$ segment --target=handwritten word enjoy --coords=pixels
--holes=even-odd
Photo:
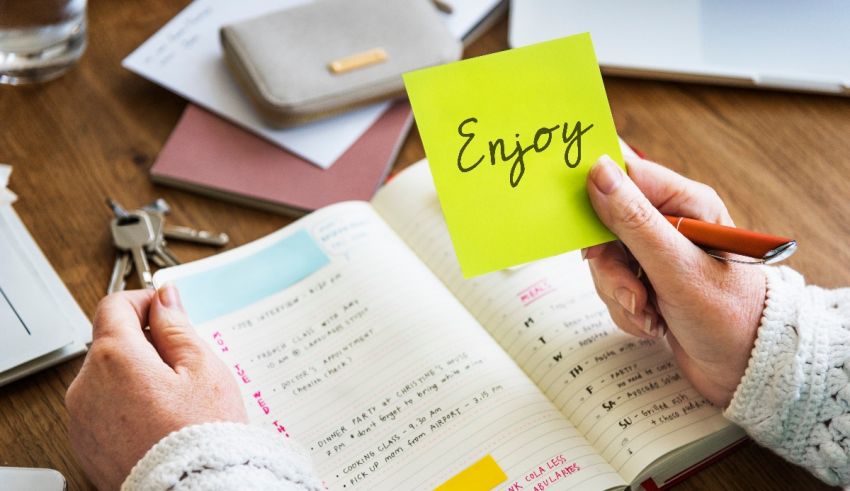
[[[513,160],[510,172],[510,183],[513,188],[517,187],[525,172],[525,155],[532,150],[537,153],[541,153],[549,147],[557,130],[561,128],[561,141],[566,144],[563,156],[565,164],[570,168],[576,168],[581,161],[581,137],[593,127],[593,123],[583,129],[581,121],[576,121],[570,132],[566,122],[562,125],[558,124],[551,127],[543,126],[536,131],[531,145],[523,146],[519,140],[520,134],[515,134],[516,141],[513,150],[506,155],[506,142],[500,138],[488,142],[489,161],[491,165],[496,165],[497,157],[504,163]],[[462,172],[468,172],[474,169],[485,160],[483,152],[473,164],[464,164],[464,153],[476,137],[476,133],[465,129],[469,124],[478,124],[478,118],[471,117],[461,122],[457,129],[459,136],[466,138],[459,151],[457,159],[457,167]],[[575,151],[573,156],[573,147]]]

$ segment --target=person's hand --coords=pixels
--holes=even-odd
[[[183,310],[176,287],[167,285],[158,291],[132,291],[111,295],[102,300],[95,315],[93,343],[80,372],[67,391],[66,404],[70,417],[69,429],[72,446],[83,469],[100,490],[118,489],[133,467],[155,443],[172,432],[189,425],[217,421],[248,422],[236,382],[226,367],[195,332]],[[142,327],[150,324],[149,339]]]
[[[687,179],[664,167],[641,159],[627,159],[628,177],[609,157],[603,156],[589,172],[588,193],[593,206],[602,221],[621,240],[585,250],[598,293],[606,304],[615,323],[623,330],[636,336],[653,338],[666,335],[680,368],[700,393],[717,406],[724,407],[729,403],[747,367],[765,302],[766,287],[764,274],[760,267],[726,263],[711,257],[680,234],[661,214],[683,216],[725,225],[733,225],[725,206],[714,190],[703,184]]]

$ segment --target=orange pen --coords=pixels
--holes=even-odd
[[[770,235],[701,221],[695,219],[665,215],[668,221],[681,233],[693,243],[708,250],[727,252],[754,258],[757,263],[769,264],[778,262],[791,256],[797,250],[797,244],[795,240],[789,238]]]

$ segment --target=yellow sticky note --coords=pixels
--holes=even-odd
[[[481,491],[490,490],[507,479],[507,476],[490,454],[486,456],[450,479],[435,489],[435,491]]]
[[[622,164],[617,135],[590,37],[587,33],[408,73],[403,76],[447,224],[464,277],[470,277],[615,239],[596,216],[586,194],[587,171],[603,153]]]

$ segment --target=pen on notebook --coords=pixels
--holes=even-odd
[[[709,250],[727,252],[745,256],[756,259],[758,263],[770,264],[781,261],[791,256],[797,250],[797,244],[795,240],[789,238],[770,235],[701,221],[695,219],[665,215],[668,221],[681,233],[693,243]]]

